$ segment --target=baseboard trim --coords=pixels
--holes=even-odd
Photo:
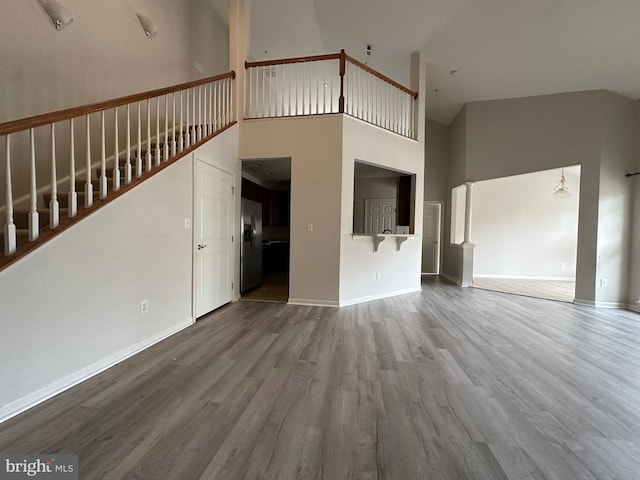
[[[623,302],[599,302],[597,300],[595,304],[596,308],[613,309],[626,309],[627,307],[627,303]]]
[[[364,303],[381,299],[419,292],[421,291],[421,287],[414,287],[407,289],[399,290],[382,294],[360,297],[340,302],[339,305],[341,307],[349,306]]]
[[[574,298],[573,302],[575,305],[579,305],[586,306],[594,307],[596,306],[596,302],[591,300],[586,300],[582,299]]]
[[[529,280],[552,281],[575,281],[575,277],[545,276],[532,276],[510,275],[494,275],[474,274],[474,278],[490,278],[501,279],[524,280]]]
[[[177,324],[172,326],[127,348],[117,352],[82,369],[59,379],[44,387],[0,407],[0,423],[5,421],[71,388],[140,352],[169,337],[194,324],[194,319],[190,317]]]
[[[640,313],[640,304],[627,304],[627,309],[634,312],[639,313]]]
[[[310,299],[292,298],[288,298],[287,304],[293,305],[308,306],[333,307],[338,307],[340,306],[339,302],[335,301],[330,301]]]

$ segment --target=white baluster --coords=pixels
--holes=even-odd
[[[167,161],[169,158],[169,135],[168,122],[169,114],[168,99],[168,95],[165,95],[165,109],[164,113],[165,113],[164,136],[165,141],[164,146],[164,161]]]
[[[236,120],[235,116],[234,93],[234,83],[232,78],[229,78],[228,82],[229,84],[229,122],[235,121]]]
[[[76,180],[75,149],[74,119],[70,118],[70,172],[69,181],[68,204],[68,215],[70,219],[77,215],[77,203]]]
[[[119,138],[118,115],[118,111],[117,106],[114,110],[114,168],[112,173],[113,177],[113,191],[118,191],[120,188],[120,177],[121,175],[119,167],[120,160],[119,155]]]
[[[187,89],[186,92],[186,132],[185,145],[188,149],[191,143],[190,126],[190,112],[189,93],[189,89]]]
[[[39,215],[37,209],[37,195],[36,172],[36,163],[34,130],[32,127],[30,130],[30,209],[28,215],[29,241],[34,241],[38,239],[39,235]]]
[[[6,256],[14,254],[17,247],[16,228],[14,223],[12,185],[11,166],[11,145],[10,136],[8,133],[5,138],[5,192],[6,218],[4,226],[4,253]]]
[[[101,113],[101,164],[100,187],[100,199],[104,199],[107,195],[107,187],[106,164],[106,158],[105,117],[105,113],[104,109]]]
[[[156,96],[156,132],[155,141],[156,145],[155,152],[155,166],[159,166],[161,161],[160,156],[160,102],[160,98]]]
[[[192,122],[191,139],[191,143],[193,144],[197,143],[197,129],[198,127],[196,123],[197,118],[196,113],[196,94],[195,87],[192,92]]]
[[[126,129],[126,152],[125,175],[125,183],[130,185],[132,178],[131,151],[131,133],[130,110],[130,104],[127,104],[127,108],[126,110],[127,114]]]
[[[57,176],[56,153],[55,125],[53,122],[51,126],[51,198],[49,204],[49,225],[52,230],[59,225],[59,202],[57,198]]]
[[[142,133],[141,124],[141,107],[140,102],[137,102],[137,143],[136,166],[136,177],[139,178],[141,177],[143,168],[143,164],[141,150],[141,146],[142,142],[141,137]]]
[[[212,134],[215,130],[213,124],[213,111],[214,101],[213,103],[214,84],[212,83],[208,85],[209,89],[209,113],[208,120],[209,130],[209,134]]]
[[[171,146],[172,156],[175,156],[177,152],[176,135],[176,119],[175,96],[175,91],[172,94],[172,135]]]
[[[184,148],[184,136],[183,125],[184,127],[183,120],[183,102],[182,98],[183,96],[183,92],[181,89],[180,94],[180,109],[179,107],[180,113],[180,126],[179,147],[179,151],[182,152]]]
[[[86,120],[86,180],[84,188],[85,196],[85,207],[88,208],[92,206],[93,202],[93,186],[91,178],[92,178],[91,148],[90,131],[90,117],[87,113]]]
[[[197,133],[196,137],[198,141],[202,140],[202,90],[201,86],[198,86],[198,118]]]
[[[147,121],[146,126],[147,126],[146,149],[146,171],[150,172],[152,168],[152,156],[151,151],[152,147],[151,142],[151,99],[147,99],[146,105]]]
[[[205,87],[203,89],[202,118],[201,122],[202,136],[205,137],[210,134],[207,119],[207,108],[208,104],[207,95],[208,85],[204,85],[199,88]]]

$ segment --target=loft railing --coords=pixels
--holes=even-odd
[[[245,119],[270,118],[344,113],[409,138],[415,138],[415,112],[418,93],[410,90],[348,55],[343,51],[335,54],[246,63]]]
[[[38,242],[43,230],[50,236],[86,212],[104,204],[109,196],[116,196],[195,148],[235,123],[232,103],[234,71],[225,74],[121,98],[0,124],[0,145],[4,143],[3,173],[4,193],[4,207],[3,238],[5,259],[0,262],[0,267],[9,263],[7,257],[15,256],[23,242],[27,250]]]

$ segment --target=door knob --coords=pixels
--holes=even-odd
[[[198,244],[197,247],[198,250],[200,250],[207,247],[207,245]]]

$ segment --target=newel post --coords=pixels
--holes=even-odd
[[[344,84],[344,79],[346,71],[346,56],[345,51],[343,48],[340,52],[340,68],[339,66],[340,72],[339,71],[340,79],[340,84],[339,109],[339,113],[344,113],[345,109]]]

